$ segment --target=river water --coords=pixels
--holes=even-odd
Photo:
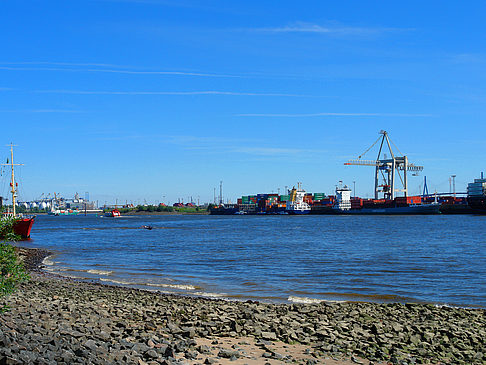
[[[27,247],[44,248],[56,253],[45,261],[47,270],[66,276],[88,279],[108,284],[128,286],[164,292],[234,299],[249,299],[270,302],[311,302],[315,300],[345,300],[422,302],[471,307],[486,307],[486,216],[463,215],[411,216],[208,216],[186,215],[130,216],[115,218],[81,216],[37,216],[32,232],[32,239],[21,244]],[[154,230],[141,229],[141,225],[152,225]]]

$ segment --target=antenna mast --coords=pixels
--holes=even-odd
[[[24,164],[16,164],[14,163],[13,152],[13,147],[17,145],[10,144],[6,146],[10,146],[11,152],[11,157],[10,162],[9,164],[7,160],[7,164],[1,164],[4,166],[10,166],[11,168],[11,184],[10,182],[11,188],[12,199],[13,215],[15,218],[16,214],[16,192],[17,192],[15,180],[14,175],[14,166],[20,166]]]
[[[220,195],[219,204],[222,205],[223,203],[223,198],[222,187],[223,181],[220,181]]]

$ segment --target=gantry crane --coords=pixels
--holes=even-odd
[[[408,156],[395,156],[391,146],[391,141],[386,131],[382,130],[378,139],[361,155],[356,159],[347,161],[344,165],[375,166],[375,199],[379,199],[379,193],[383,193],[385,199],[395,199],[396,193],[403,192],[406,197],[408,194],[408,188],[407,171],[414,172],[414,175],[423,170],[423,166],[418,166],[408,162]],[[381,140],[378,156],[376,160],[364,160],[360,159],[376,144]],[[391,158],[387,158],[386,153],[383,159],[380,159],[385,142],[391,156]],[[401,183],[401,188],[396,188],[396,179],[397,175]],[[384,182],[380,186],[379,182],[380,174]],[[394,146],[401,155],[401,153],[395,145]]]

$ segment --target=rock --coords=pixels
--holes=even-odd
[[[192,360],[190,359],[196,359],[198,357],[199,353],[197,351],[193,350],[190,350],[185,352],[185,358]]]
[[[210,346],[202,345],[197,348],[197,351],[202,354],[209,354],[211,353],[211,349],[208,347]]]
[[[164,356],[170,358],[174,358],[175,356],[174,348],[173,347],[169,345],[170,346],[167,346]]]
[[[182,332],[182,330],[176,325],[172,323],[168,323],[167,326],[167,327],[172,334],[178,334]]]
[[[93,340],[89,340],[84,343],[84,346],[92,351],[96,351],[98,347],[95,341]]]
[[[224,358],[226,358],[237,357],[237,358],[241,356],[239,352],[235,350],[227,349],[222,348],[218,353],[218,356]]]
[[[273,332],[263,332],[262,331],[261,336],[264,340],[267,340],[272,341],[277,340],[277,337],[275,333]]]
[[[190,327],[192,328],[184,328],[182,334],[183,337],[188,338],[194,338],[196,333],[194,328]]]
[[[153,349],[150,350],[146,352],[145,351],[144,357],[150,359],[154,359],[158,358],[158,353]]]

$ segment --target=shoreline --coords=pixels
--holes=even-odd
[[[483,364],[486,333],[485,310],[434,306],[429,304],[368,303],[356,302],[305,304],[266,304],[248,300],[244,302],[159,293],[82,281],[58,276],[41,271],[40,264],[50,252],[43,250],[18,248],[31,274],[31,280],[11,296],[1,299],[1,303],[10,305],[11,309],[0,316],[0,341],[5,345],[0,348],[0,360],[8,358],[23,362],[34,362],[40,359],[69,363],[75,361],[98,363],[179,364],[207,363],[236,364],[279,364],[285,362],[339,364],[381,364],[387,361],[394,363],[451,364]]]
[[[19,245],[17,251],[25,251],[24,256],[30,256],[26,251],[31,251],[36,258],[34,265],[28,270],[31,270],[62,279],[83,282],[96,283],[102,285],[124,288],[130,288],[152,292],[159,292],[163,294],[173,295],[196,298],[220,299],[220,300],[241,302],[248,301],[257,301],[263,304],[289,305],[296,304],[317,304],[324,303],[328,304],[343,303],[363,303],[386,304],[393,304],[397,303],[404,304],[411,303],[423,305],[431,305],[439,308],[446,307],[461,309],[477,309],[486,310],[486,307],[479,305],[463,305],[450,303],[426,301],[413,298],[403,298],[398,296],[384,295],[372,295],[374,296],[340,293],[333,293],[333,298],[325,299],[302,296],[303,297],[290,295],[287,299],[283,298],[273,298],[267,297],[263,298],[255,296],[227,295],[209,292],[207,293],[199,291],[195,293],[179,291],[172,292],[148,288],[143,284],[121,282],[103,277],[80,277],[64,274],[46,269],[51,265],[43,261],[57,254],[43,249],[21,247]],[[187,286],[185,283],[180,286]]]

